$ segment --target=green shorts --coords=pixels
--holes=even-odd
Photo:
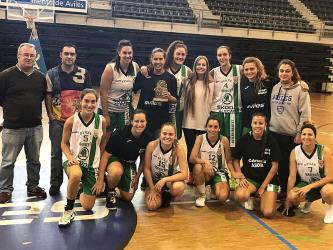
[[[92,193],[92,188],[95,184],[97,180],[98,174],[98,169],[88,168],[84,168],[81,166],[82,175],[81,179],[83,191],[84,194],[91,195],[96,195]],[[68,161],[65,161],[63,164],[64,171],[65,171],[67,175],[68,164]]]
[[[312,188],[306,195],[306,200],[310,202],[312,202],[321,198],[322,198],[321,194],[320,192],[322,187],[318,187],[320,188]],[[310,184],[302,181],[301,181],[296,184],[296,187],[301,188],[308,185]]]
[[[269,183],[266,188],[265,191],[269,191],[276,192],[276,194],[279,190],[279,186],[275,184],[271,183]],[[257,190],[260,188],[261,184],[260,184],[257,182],[251,179],[247,178],[247,181],[251,183],[255,186]]]
[[[137,173],[135,161],[134,163],[129,163],[125,161],[120,158],[115,156],[111,156],[108,161],[108,167],[112,162],[116,162],[116,161],[121,163],[123,167],[123,171],[124,171],[118,184],[117,183],[117,187],[123,191],[130,193],[134,193],[133,185],[134,177],[135,177]]]
[[[178,109],[175,114],[176,124],[177,135],[177,139],[180,140],[182,136],[182,129],[183,113],[184,113],[183,110],[179,111]]]
[[[213,186],[218,183],[223,182],[229,182],[229,178],[228,173],[220,171],[214,171],[214,175],[212,176],[208,182],[206,182],[206,185],[210,185]]]
[[[110,125],[107,126],[107,130],[108,132],[112,131],[111,132],[116,129],[124,127],[125,125],[129,125],[130,123],[130,117],[133,112],[133,108],[131,107],[130,107],[129,111],[121,112],[108,112],[110,119]],[[98,114],[103,115],[103,113],[102,109],[99,108],[98,110]]]
[[[242,124],[241,113],[237,112],[238,113],[229,113],[215,112],[211,112],[211,115],[219,119],[221,126],[220,134],[225,136],[229,139],[230,145],[230,147],[235,147],[238,140],[241,137],[242,133]]]

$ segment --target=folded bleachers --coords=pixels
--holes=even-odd
[[[221,25],[224,26],[261,29],[296,32],[309,33],[314,33],[314,30],[307,20],[305,20],[287,0],[269,0],[265,1],[247,0],[204,0],[213,14],[221,16]]]
[[[112,17],[125,18],[136,19],[158,21],[165,22],[188,23],[192,24],[196,22],[196,18],[194,17],[192,9],[189,6],[186,0],[123,0],[119,1],[117,0],[113,0],[111,4],[112,4]]]
[[[309,9],[323,21],[328,21],[333,22],[333,1],[331,0],[301,0]]]

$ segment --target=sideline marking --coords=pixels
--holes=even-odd
[[[257,222],[274,236],[287,246],[287,247],[292,250],[296,250],[298,249],[287,240],[282,236],[270,227],[263,221],[253,213],[250,211],[246,209],[240,205],[238,206],[244,211]]]

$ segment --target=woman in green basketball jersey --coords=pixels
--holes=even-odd
[[[288,181],[288,189],[287,187],[288,194],[285,206],[284,214],[288,216],[293,216],[294,212],[292,209],[293,205],[297,205],[301,202],[306,201],[305,205],[301,211],[304,213],[310,213],[310,203],[321,198],[326,204],[326,213],[324,219],[324,223],[333,223],[333,160],[331,151],[329,148],[317,143],[316,138],[316,129],[314,125],[309,123],[307,123],[302,126],[300,135],[301,145],[296,146],[292,151],[290,155],[290,171]],[[297,174],[301,179],[296,183],[296,178]]]

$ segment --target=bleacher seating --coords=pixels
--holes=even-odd
[[[333,1],[331,0],[301,0],[309,9],[323,21],[333,21]]]
[[[221,24],[225,26],[261,29],[308,33],[314,33],[314,29],[310,25],[289,3],[288,0],[270,0],[266,1],[248,0],[205,0],[207,5],[214,15],[221,15]]]
[[[193,14],[192,10],[189,6],[186,0],[123,0],[119,1],[117,0],[112,0],[112,17],[137,19],[159,21],[165,22],[188,23],[195,23],[196,19]]]

